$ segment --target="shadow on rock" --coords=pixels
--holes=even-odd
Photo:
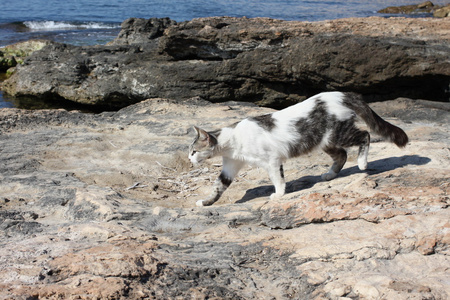
[[[390,171],[410,165],[416,165],[418,166],[428,164],[431,160],[430,158],[417,155],[405,155],[400,157],[392,157],[369,162],[369,169],[361,171],[357,166],[344,169],[339,173],[338,177],[344,177],[359,173],[366,173],[369,175],[376,175],[381,173]],[[308,175],[286,183],[286,192],[287,194],[296,192],[305,189],[311,188],[317,183],[322,181],[321,176],[316,176]],[[274,191],[274,187],[271,185],[261,186],[247,190],[243,198],[237,201],[236,203],[243,203],[261,197],[269,197]]]
[[[406,155],[399,157],[392,157],[384,159],[373,161],[368,163],[369,169],[362,171],[356,166],[342,170],[338,175],[342,177],[348,176],[355,173],[366,173],[370,175],[376,175],[385,172],[394,170],[398,168],[404,167],[408,165],[416,165],[418,166],[428,164],[431,160],[430,158],[417,155]]]

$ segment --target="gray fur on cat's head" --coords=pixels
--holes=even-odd
[[[189,158],[191,162],[195,165],[199,164],[215,155],[216,146],[218,142],[216,136],[211,133],[209,133],[204,130],[194,126],[195,132],[196,130],[197,135],[192,143],[189,148]]]

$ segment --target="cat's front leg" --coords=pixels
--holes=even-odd
[[[271,200],[277,200],[283,197],[285,193],[286,184],[285,182],[283,165],[278,163],[275,167],[275,165],[270,167],[268,171],[271,180],[274,185],[275,189],[275,193],[271,194],[270,199]]]
[[[244,162],[224,157],[223,158],[223,168],[221,173],[214,183],[213,191],[208,197],[207,199],[203,200],[198,200],[196,203],[197,206],[209,206],[213,204],[219,200],[221,196],[230,185],[237,174],[244,164]]]
[[[199,200],[196,202],[196,206],[209,206],[213,204],[220,199],[220,198],[223,193],[230,185],[233,179],[233,178],[228,177],[222,170],[222,172],[216,180],[214,184],[213,192],[209,195],[207,199],[203,200]]]

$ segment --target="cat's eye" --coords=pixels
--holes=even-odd
[[[196,150],[192,150],[191,156],[192,155],[193,155],[198,152]]]

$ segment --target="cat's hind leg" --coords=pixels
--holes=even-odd
[[[231,184],[235,176],[238,174],[239,170],[243,167],[244,163],[243,162],[223,157],[223,168],[221,173],[214,183],[213,191],[208,197],[207,199],[203,200],[198,200],[196,203],[197,206],[209,206],[217,202],[225,191]]]
[[[367,168],[367,159],[369,150],[370,142],[370,134],[366,131],[362,131],[362,135],[361,140],[359,147],[358,160],[358,166],[360,170],[366,170]]]
[[[327,146],[324,150],[327,154],[331,156],[333,160],[333,164],[327,173],[322,174],[322,176],[321,176],[323,180],[331,180],[335,178],[346,162],[347,158],[347,153],[345,149],[337,147]]]

